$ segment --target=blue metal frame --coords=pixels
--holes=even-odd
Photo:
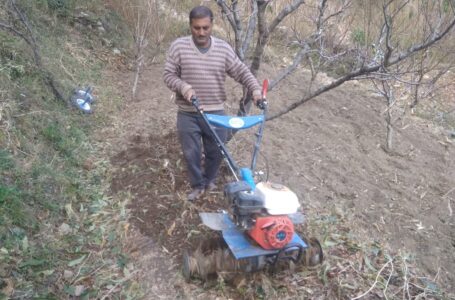
[[[224,239],[229,247],[232,253],[236,259],[242,259],[251,257],[262,256],[270,256],[277,255],[281,250],[268,250],[264,249],[259,246],[255,245],[255,242],[250,240],[243,231],[239,230],[232,221],[227,214],[224,214],[224,223],[226,224],[226,228],[222,230],[222,235]],[[305,249],[309,246],[301,239],[297,233],[294,233],[293,237],[289,244],[297,244]]]
[[[254,126],[264,121],[264,115],[244,116],[241,117],[237,116],[231,116],[217,115],[205,113],[208,120],[213,125],[230,129],[246,129]]]
[[[216,141],[217,145],[227,162],[230,169],[237,181],[239,181],[239,175],[241,180],[246,180],[251,186],[251,178],[243,178],[242,175],[249,173],[254,175],[254,171],[257,157],[262,139],[265,122],[267,114],[267,101],[264,100],[258,105],[263,111],[262,115],[236,117],[232,116],[220,116],[204,113],[199,106],[199,101],[195,96],[191,100],[192,104],[208,126],[215,141]],[[243,171],[239,174],[240,170],[229,152],[223,142],[219,137],[212,126],[219,126],[231,129],[245,129],[256,125],[261,124],[256,135],[257,137],[254,148],[250,170],[250,172]],[[253,182],[252,188],[255,189],[254,180]]]
[[[267,102],[264,100],[259,107],[263,110],[263,115],[237,117],[229,116],[222,116],[204,113],[199,107],[199,103],[197,98],[193,98],[192,103],[208,126],[221,152],[226,159],[231,170],[235,178],[239,180],[238,175],[240,175],[240,179],[248,183],[254,190],[255,186],[253,175],[260,144],[262,140],[264,126],[267,113]],[[212,126],[219,126],[231,129],[245,129],[256,125],[260,124],[252,157],[251,168],[238,168],[230,154]],[[223,214],[223,216],[219,221],[223,237],[235,258],[240,259],[262,256],[276,256],[280,253],[281,249],[275,250],[266,250],[259,246],[247,236],[243,230],[241,230],[235,225],[227,214]],[[292,239],[287,245],[296,245],[305,250],[309,246],[300,238],[298,234],[294,233]]]

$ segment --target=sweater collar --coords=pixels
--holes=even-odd
[[[200,48],[195,44],[193,39],[192,36],[189,36],[190,42],[192,47],[199,55],[203,55],[204,56],[209,54],[212,50],[214,46],[215,42],[215,40],[213,36],[210,37],[210,44],[208,48]],[[204,51],[205,50],[207,51]]]

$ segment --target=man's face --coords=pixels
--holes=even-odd
[[[190,25],[193,40],[196,45],[196,46],[204,48],[208,47],[210,44],[210,39],[212,28],[212,23],[209,16],[204,18],[192,19]]]

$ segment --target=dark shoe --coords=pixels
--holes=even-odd
[[[214,183],[213,182],[209,183],[206,187],[206,191],[209,192],[213,192],[217,190],[217,185]]]
[[[188,194],[187,199],[189,201],[194,201],[198,199],[203,195],[204,191],[204,189],[198,188],[194,188],[191,193]]]

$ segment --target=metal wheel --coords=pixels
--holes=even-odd
[[[308,247],[303,253],[302,258],[301,260],[303,265],[308,266],[314,266],[322,263],[324,258],[322,247],[320,243],[316,238],[313,237],[308,240],[304,239],[305,243],[309,246]]]

